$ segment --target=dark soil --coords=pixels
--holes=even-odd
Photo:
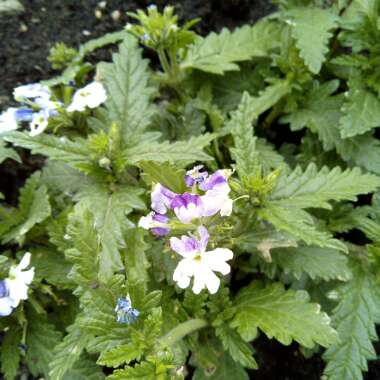
[[[103,8],[100,0],[22,0],[26,10],[23,14],[0,17],[0,111],[12,103],[12,89],[18,85],[37,81],[51,77],[55,74],[46,59],[50,48],[58,41],[62,41],[71,46],[76,47],[81,43],[109,32],[121,29],[128,20],[125,12],[146,7],[152,1],[136,0],[108,0]],[[184,21],[199,16],[202,20],[196,28],[199,33],[206,34],[210,31],[217,31],[225,26],[231,28],[256,20],[270,13],[274,9],[269,0],[183,0],[170,2],[177,7],[177,12]],[[255,348],[260,367],[259,371],[252,371],[251,378],[257,380],[319,380],[324,367],[320,356],[316,355],[309,359],[305,359],[296,344],[286,347],[262,336],[255,343]],[[14,201],[20,186],[30,173],[38,167],[40,161],[27,158],[22,165],[7,162],[0,170],[1,179],[0,190],[5,193],[7,200]],[[380,361],[369,362],[369,371],[365,376],[365,380],[380,380]],[[157,4],[160,8],[169,2],[157,0]]]

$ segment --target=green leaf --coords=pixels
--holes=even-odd
[[[98,243],[98,237],[97,232],[95,229],[93,215],[88,211],[72,217],[67,227],[67,236],[69,240],[73,244],[73,248],[67,249],[65,252],[66,259],[74,264],[68,276],[71,279],[77,284],[83,287],[90,287],[98,282],[99,261],[100,251],[101,248]]]
[[[196,137],[192,137],[186,141],[178,141],[171,143],[167,141],[159,143],[157,142],[145,143],[127,148],[124,153],[124,157],[126,161],[132,164],[138,164],[143,161],[150,161],[162,163],[165,162],[176,163],[181,162],[187,164],[197,161],[206,161],[211,160],[211,157],[203,151],[216,136],[213,134],[205,134]]]
[[[363,174],[358,168],[348,169],[344,171],[339,167],[336,167],[331,170],[326,167],[318,170],[315,164],[310,164],[304,172],[299,166],[293,172],[288,175],[281,176],[276,187],[271,195],[271,200],[275,201],[277,200],[286,201],[287,207],[308,208],[315,208],[319,207],[324,208],[331,209],[330,201],[340,201],[345,200],[352,201],[356,201],[359,194],[366,194],[375,191],[380,185],[380,177],[370,174]]]
[[[73,368],[66,372],[65,377],[64,375],[63,380],[102,380],[106,378],[102,371],[101,368],[96,365],[93,361],[85,357],[80,358],[76,363]]]
[[[266,206],[258,211],[260,217],[270,222],[274,227],[280,231],[284,231],[305,242],[309,245],[316,245],[320,247],[335,249],[345,252],[347,252],[347,248],[342,241],[332,238],[330,233],[318,230],[315,222],[312,216],[302,209],[288,207],[286,201],[274,203],[268,202]]]
[[[15,131],[9,133],[3,138],[7,141],[12,143],[16,146],[19,146],[30,150],[34,154],[40,154],[47,156],[53,160],[62,161],[74,167],[80,167],[81,164],[88,164],[89,160],[90,152],[81,139],[78,139],[74,142],[65,137],[59,138],[51,135],[43,134],[31,137],[27,132],[19,132]]]
[[[151,380],[156,378],[156,367],[153,363],[147,362],[142,362],[144,363],[137,364],[133,367],[128,367],[124,369],[114,371],[113,374],[107,377],[107,380]]]
[[[375,328],[375,323],[380,323],[380,294],[378,284],[374,275],[366,269],[361,267],[359,263],[355,263],[352,268],[353,272],[352,280],[338,288],[339,299],[339,303],[333,313],[333,324],[336,328],[338,332],[340,340],[329,348],[324,355],[327,365],[324,373],[328,376],[329,380],[359,380],[364,379],[361,372],[368,370],[367,364],[367,360],[376,359],[377,355],[372,342],[378,340]]]
[[[119,46],[119,52],[113,55],[113,63],[101,63],[98,67],[98,75],[104,82],[108,95],[106,103],[106,107],[108,111],[108,118],[110,122],[116,122],[120,128],[125,143],[140,134],[148,127],[155,112],[155,107],[151,102],[156,89],[150,86],[149,82],[150,78],[147,60],[142,59],[142,51],[138,46],[138,40],[129,34]]]
[[[256,174],[258,167],[258,153],[256,150],[256,142],[257,138],[253,136],[253,132],[252,121],[253,123],[255,113],[251,109],[252,99],[246,91],[243,95],[237,110],[232,115],[230,123],[232,127],[232,133],[234,140],[234,146],[231,150],[232,157],[236,163],[236,168],[241,178]]]
[[[127,364],[134,360],[139,360],[142,354],[140,348],[135,346],[132,342],[128,344],[119,346],[109,351],[102,352],[97,362],[98,364],[116,368],[123,364]]]
[[[24,237],[35,225],[40,223],[46,219],[51,213],[51,209],[46,187],[44,185],[40,186],[40,173],[36,171],[27,181],[25,185],[20,192],[19,203],[19,207],[12,222],[13,226],[3,235],[3,242],[5,243],[14,240],[21,242],[23,241]]]
[[[184,193],[186,189],[185,183],[183,179],[186,172],[182,169],[178,169],[172,165],[165,163],[158,163],[150,161],[146,162],[140,162],[139,167],[143,170],[144,174],[144,180],[150,185],[153,183],[160,183],[166,187],[177,193]]]
[[[20,361],[20,351],[19,346],[21,341],[22,335],[22,331],[19,327],[15,326],[11,326],[5,333],[2,340],[1,351],[1,371],[4,375],[5,380],[14,380],[18,372],[19,365]]]
[[[73,324],[67,329],[68,333],[64,338],[62,342],[57,345],[54,349],[54,358],[49,365],[50,370],[49,375],[49,379],[54,380],[60,380],[65,378],[65,374],[74,367],[75,363],[79,360],[89,340],[90,336],[85,334],[77,325]],[[82,360],[80,364],[82,365]]]
[[[226,71],[235,70],[239,70],[239,66],[235,63],[249,60],[254,57],[263,57],[267,55],[269,50],[279,46],[279,29],[274,23],[267,21],[261,21],[252,26],[246,26],[236,29],[232,32],[224,28],[220,34],[210,33],[206,38],[198,38],[194,45],[190,47],[185,60],[180,64],[183,69],[192,68],[216,74],[222,74]]]
[[[149,277],[147,271],[150,265],[146,257],[145,251],[150,247],[144,240],[145,232],[140,228],[133,229],[129,229],[126,235],[126,245],[127,247],[125,251],[125,264],[127,279],[130,283],[138,282],[142,283],[139,285],[146,287],[147,282],[149,281]]]
[[[21,160],[18,154],[14,149],[6,147],[3,140],[0,140],[0,164],[6,160],[7,158],[12,159],[20,163],[21,163]]]
[[[225,349],[236,362],[247,368],[255,369],[259,368],[253,356],[253,350],[250,344],[245,342],[236,331],[233,330],[226,326],[222,326],[215,329],[216,336],[218,336],[222,343]]]
[[[237,170],[240,176],[247,176],[254,173],[255,168],[259,162],[265,162],[261,158],[256,149],[256,139],[253,135],[252,123],[262,113],[274,105],[285,95],[291,90],[287,81],[282,81],[267,87],[260,93],[258,97],[251,97],[246,91],[243,95],[237,110],[233,112],[227,127],[231,132],[234,138],[235,147],[230,150],[236,163]],[[261,142],[260,146],[263,151],[263,143]]]
[[[127,227],[131,225],[126,216],[135,208],[140,209],[145,209],[145,204],[139,197],[142,191],[141,189],[130,187],[122,187],[118,190],[114,192],[110,192],[106,187],[95,185],[85,189],[78,195],[79,201],[75,208],[77,215],[80,215],[84,210],[88,210],[93,213],[95,221],[95,226],[98,233],[98,237],[102,248],[99,259],[100,277],[109,279],[113,272],[123,269],[123,267],[119,249],[126,247],[123,235],[126,231]]]
[[[249,379],[248,375],[241,364],[237,363],[226,353],[220,353],[220,356],[218,357],[217,366],[206,370],[207,372],[201,368],[197,368],[193,376],[193,380],[247,380]]]
[[[41,181],[50,189],[57,192],[67,193],[68,192],[72,194],[77,192],[90,184],[90,179],[85,175],[77,170],[62,162],[56,161],[49,161],[42,170],[42,176]]]
[[[380,101],[374,94],[364,89],[354,87],[348,91],[348,95],[342,109],[343,114],[339,124],[341,135],[344,138],[360,135],[376,127],[380,126]]]
[[[61,333],[49,322],[39,315],[32,312],[28,319],[28,329],[26,339],[26,343],[28,347],[26,355],[26,360],[29,369],[34,376],[41,374],[48,378],[49,369],[49,365],[54,358],[53,349],[60,341],[61,337]]]
[[[337,250],[317,247],[303,247],[276,248],[271,251],[271,256],[274,263],[278,265],[287,273],[291,273],[299,280],[304,272],[313,280],[320,278],[326,281],[335,279],[347,281],[350,277],[350,270],[348,266],[348,261],[347,256],[344,255]]]
[[[320,85],[315,83],[313,88],[306,93],[302,93],[301,105],[289,115],[281,118],[280,122],[289,122],[292,131],[297,131],[306,127],[318,135],[319,139],[322,143],[325,150],[328,151],[333,149],[341,138],[338,126],[341,115],[341,108],[343,104],[343,96],[339,95],[331,96],[339,87],[339,80],[333,80]]]
[[[332,35],[331,30],[337,27],[337,18],[330,10],[318,8],[306,8],[298,7],[286,13],[291,19],[290,23],[291,27],[292,35],[296,42],[296,46],[300,51],[300,55],[311,72],[315,74],[319,73],[328,51],[328,43]]]
[[[253,282],[239,292],[234,302],[236,313],[231,323],[231,327],[236,327],[238,331],[246,341],[257,335],[257,328],[261,330],[270,338],[275,338],[283,344],[288,345],[294,340],[306,347],[311,348],[317,343],[325,347],[329,346],[337,341],[337,333],[330,325],[330,320],[326,313],[320,311],[320,305],[314,303],[310,303],[308,294],[304,291],[285,290],[283,284],[279,283],[273,283],[263,287],[260,282]]]

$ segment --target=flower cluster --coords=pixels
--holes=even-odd
[[[58,114],[58,108],[62,106],[61,102],[53,100],[52,94],[49,88],[38,83],[32,83],[15,88],[13,93],[15,100],[21,104],[21,108],[9,108],[0,115],[0,133],[16,130],[18,127],[20,122],[30,122],[30,135],[33,136],[37,135],[43,132],[47,128],[49,118]]]
[[[15,88],[13,93],[15,100],[22,104],[20,108],[10,107],[0,115],[0,133],[16,130],[21,122],[30,122],[30,135],[35,136],[45,131],[48,125],[50,117],[58,115],[59,111],[64,111],[63,103],[55,99],[49,88],[38,83],[32,83]],[[67,108],[67,112],[72,112],[76,111],[83,112],[87,107],[92,109],[97,107],[107,99],[106,91],[101,83],[94,81],[83,88],[79,89],[74,93],[71,104]]]
[[[219,170],[210,175],[203,170],[203,166],[197,166],[186,173],[184,180],[188,189],[184,194],[177,194],[160,184],[155,185],[151,194],[151,207],[153,211],[139,220],[139,227],[150,229],[155,236],[164,236],[169,234],[173,225],[178,225],[178,221],[183,225],[190,224],[198,226],[195,236],[189,232],[189,236],[184,235],[179,239],[175,237],[170,238],[170,245],[173,250],[183,257],[179,263],[173,275],[173,279],[180,288],[187,288],[190,284],[190,280],[194,276],[193,292],[197,294],[206,287],[212,294],[218,291],[220,280],[213,272],[219,272],[226,276],[230,271],[230,266],[225,262],[232,259],[234,252],[225,248],[218,248],[212,251],[206,251],[209,235],[206,225],[209,218],[215,215],[226,216],[231,215],[233,202],[229,195],[231,190],[227,180],[231,174],[231,170]]]
[[[116,321],[119,323],[131,324],[135,321],[140,313],[137,309],[132,308],[132,304],[130,299],[128,298],[130,297],[124,298],[119,297],[121,298],[118,298],[117,304],[115,308],[116,316]]]
[[[21,300],[26,300],[28,297],[28,285],[30,285],[34,277],[34,267],[28,270],[24,270],[30,265],[31,253],[26,253],[20,262],[16,267],[11,267],[9,274],[9,277],[4,280],[0,281],[0,316],[7,316],[11,314],[14,308],[18,306]]]

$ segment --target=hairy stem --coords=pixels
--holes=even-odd
[[[193,332],[205,327],[209,324],[205,320],[201,319],[192,319],[180,324],[174,328],[168,333],[159,339],[160,344],[166,346],[170,346],[172,345],[187,335]]]

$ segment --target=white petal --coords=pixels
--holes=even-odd
[[[212,251],[206,252],[202,255],[202,260],[211,270],[219,272],[225,275],[230,273],[230,265],[224,262],[233,258],[233,253],[231,250],[224,248],[218,248]]]
[[[220,210],[220,215],[223,216],[230,216],[232,212],[233,202],[229,197],[226,197],[225,199],[225,203],[224,201]]]
[[[140,227],[147,230],[153,227],[153,226],[152,214],[151,213],[146,216],[141,217],[138,223],[138,227]]]
[[[193,261],[190,259],[184,259],[179,262],[173,274],[173,281],[175,281],[179,287],[183,288],[187,288],[190,284],[190,280],[194,273],[194,268]]]
[[[17,267],[17,270],[23,270],[27,268],[29,266],[31,258],[31,254],[30,252],[26,252]]]
[[[211,270],[208,274],[206,281],[206,286],[209,291],[211,294],[215,294],[218,290],[220,285],[220,280]]]

